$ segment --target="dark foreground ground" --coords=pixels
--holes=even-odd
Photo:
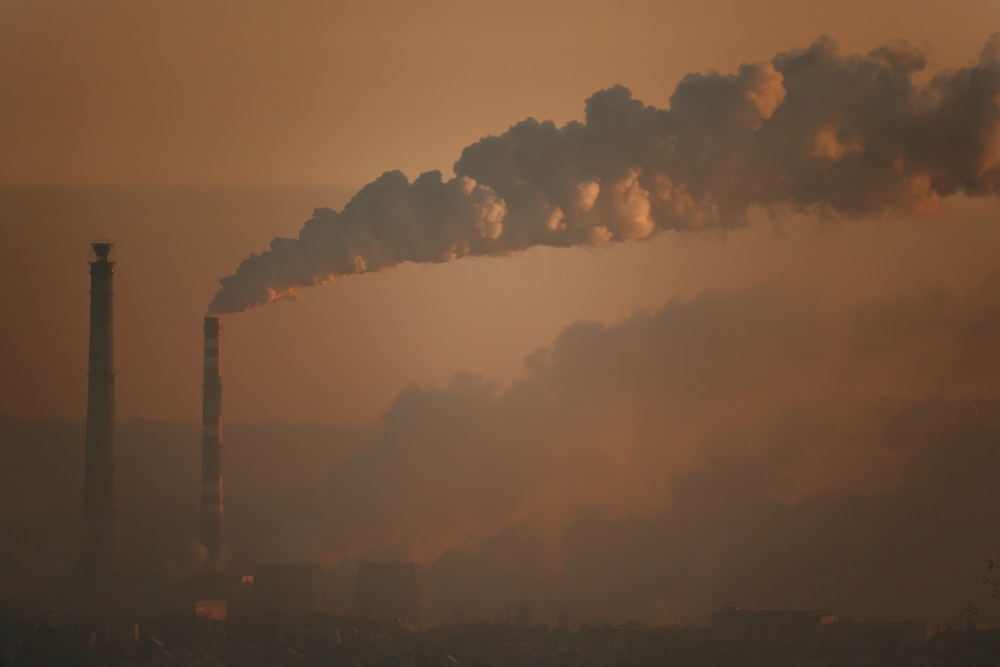
[[[927,627],[915,624],[853,624],[849,627],[802,630],[776,628],[726,629],[703,627],[584,626],[551,628],[503,623],[470,624],[417,632],[392,623],[342,617],[242,617],[219,622],[178,616],[145,620],[76,618],[3,619],[0,623],[0,665],[201,665],[262,666],[307,665],[429,665],[550,666],[593,665],[694,665],[698,666],[787,665],[831,666],[836,665],[1000,665],[1000,632],[988,629]]]

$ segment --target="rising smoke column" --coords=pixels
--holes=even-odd
[[[689,74],[680,81],[666,110],[645,105],[621,85],[597,92],[587,100],[585,120],[560,126],[530,118],[466,148],[454,166],[455,177],[446,181],[438,171],[426,172],[411,182],[399,171],[389,171],[360,190],[341,212],[319,207],[296,238],[274,238],[269,249],[242,262],[234,274],[223,278],[209,309],[216,314],[240,311],[298,295],[302,288],[406,262],[444,262],[471,255],[503,255],[539,245],[566,247],[647,238],[659,231],[742,226],[752,205],[855,217],[895,211],[926,213],[935,211],[947,195],[992,196],[1000,191],[1000,33],[986,43],[975,66],[936,74],[923,86],[913,80],[927,66],[922,52],[905,43],[882,47],[864,55],[841,56],[832,40],[820,39],[808,48],[779,54],[770,63],[743,65],[733,74]]]
[[[898,433],[883,433],[869,419],[887,406],[947,401],[972,412],[976,401],[1000,406],[1000,272],[971,289],[957,292],[937,287],[914,287],[876,300],[839,304],[826,291],[780,283],[672,300],[657,311],[638,313],[619,323],[578,322],[564,329],[552,343],[527,357],[523,374],[504,389],[478,375],[456,374],[445,387],[406,386],[391,402],[363,445],[335,462],[315,497],[315,514],[292,519],[270,546],[271,559],[337,564],[355,560],[435,562],[449,554],[474,553],[506,532],[526,529],[539,539],[547,566],[557,571],[568,557],[563,541],[576,520],[598,517],[609,522],[644,520],[674,512],[678,494],[691,489],[714,460],[741,461],[732,471],[772,502],[792,508],[822,499],[856,497],[857,502],[878,504],[877,494],[912,483],[917,490],[940,464],[917,463],[936,418],[900,417]],[[695,514],[728,508],[727,522],[756,521],[729,482],[702,492]],[[933,427],[952,431],[934,445],[943,462],[951,458],[947,437],[995,448],[995,437],[959,419]],[[682,543],[727,539],[713,522],[700,520],[680,529],[693,531]],[[771,544],[795,537],[750,531],[747,540]],[[519,558],[497,555],[505,577]],[[711,554],[691,557],[716,573]],[[665,559],[683,547],[660,541]],[[960,500],[941,495],[941,507]],[[954,517],[939,508],[937,517]]]

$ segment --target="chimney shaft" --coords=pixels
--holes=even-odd
[[[222,551],[223,541],[223,486],[222,463],[222,396],[220,336],[221,326],[219,317],[204,317],[204,373],[203,396],[202,466],[201,527],[201,542],[207,549],[210,564],[217,564]]]
[[[108,242],[96,242],[91,245],[95,258],[91,263],[91,291],[88,397],[86,440],[84,510],[84,530],[82,554],[82,568],[88,574],[113,574],[119,571],[120,543],[116,491],[115,434],[115,398],[113,348],[113,282],[114,264],[109,258],[113,245]]]

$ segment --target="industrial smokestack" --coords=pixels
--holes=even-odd
[[[204,317],[204,368],[203,401],[202,468],[201,526],[201,542],[206,548],[210,566],[218,566],[223,552],[223,487],[222,464],[222,396],[220,339],[221,325],[218,317]]]
[[[113,280],[114,264],[109,258],[114,244],[104,241],[91,243],[94,256],[91,266],[91,291],[88,397],[86,440],[84,516],[82,563],[83,572],[93,575],[118,573],[120,567],[120,542],[116,495],[116,467],[114,451],[115,427],[115,404],[113,348]]]

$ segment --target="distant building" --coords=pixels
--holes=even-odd
[[[775,610],[743,609],[735,607],[726,607],[710,617],[712,632],[718,639],[726,641],[765,641],[778,644],[797,644],[818,641],[820,637],[820,629],[840,622],[840,617],[816,610]]]
[[[228,614],[228,601],[224,599],[220,600],[198,600],[195,604],[195,616],[198,618],[215,621],[225,621]]]
[[[417,564],[408,562],[361,562],[359,566],[355,599],[355,613],[361,617],[397,621],[417,629],[427,628],[430,624],[430,607],[423,573]]]
[[[271,563],[258,565],[253,576],[252,601],[252,609],[259,613],[273,613],[295,615],[307,615],[327,612],[326,608],[321,571],[317,565],[301,564]]]

